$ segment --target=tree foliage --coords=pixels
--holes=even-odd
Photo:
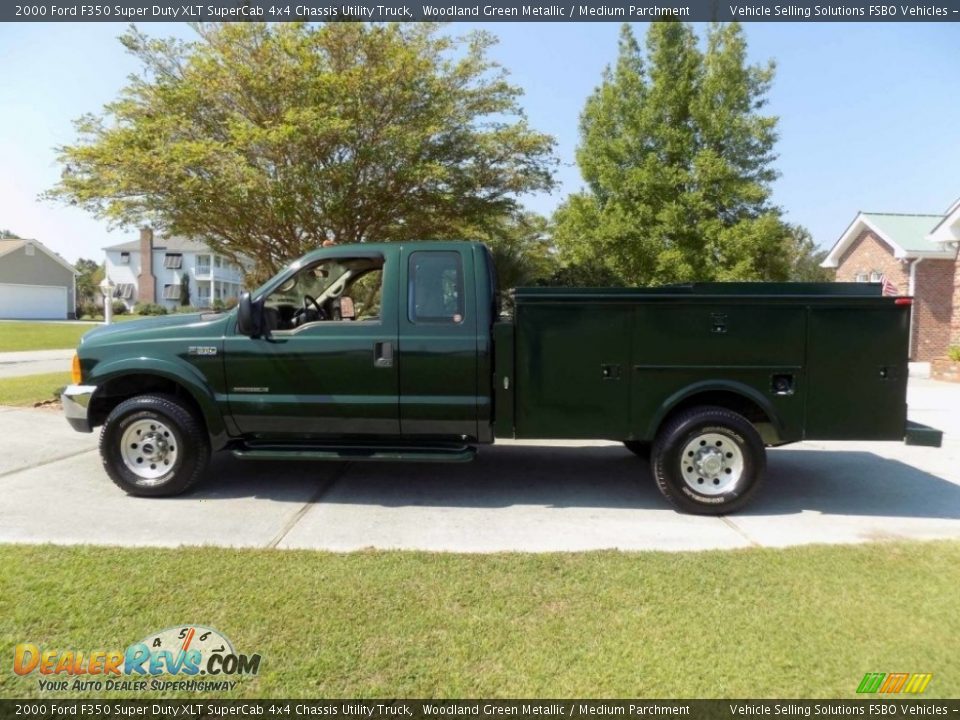
[[[76,280],[76,300],[78,307],[78,316],[86,313],[93,314],[96,309],[96,305],[102,296],[99,286],[104,277],[104,270],[102,265],[91,259],[79,258],[74,266],[78,273]]]
[[[120,38],[144,68],[101,113],[76,120],[79,141],[57,149],[64,169],[60,183],[48,194],[120,224],[149,224],[172,233],[204,238],[214,251],[235,259],[242,254],[258,260],[262,274],[326,240],[346,242],[454,237],[516,211],[518,194],[552,187],[553,139],[530,128],[518,103],[520,92],[487,53],[495,39],[484,31],[453,38],[431,23],[372,24],[238,23],[196,25],[199,39],[189,42],[148,38],[133,27]]]
[[[617,63],[605,71],[601,84],[588,99],[581,117],[577,160],[587,187],[566,199],[555,215],[557,245],[567,264],[600,266],[626,284],[745,279],[786,279],[789,271],[786,252],[791,233],[770,201],[777,119],[762,112],[774,73],[774,65],[755,66],[747,63],[745,38],[739,24],[711,25],[703,52],[690,25],[673,21],[651,23],[644,53],[628,25],[622,26]]]
[[[826,259],[829,251],[818,247],[807,229],[802,226],[790,226],[787,247],[789,263],[789,272],[788,279],[792,281],[815,282],[832,282],[835,278],[835,270],[821,267],[821,263]]]
[[[518,212],[496,218],[473,231],[471,235],[473,239],[483,241],[490,248],[501,290],[505,293],[514,288],[539,284],[554,273],[556,269],[555,255],[551,240],[548,220],[541,215],[531,212]]]

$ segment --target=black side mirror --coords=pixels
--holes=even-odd
[[[258,302],[254,302],[248,292],[244,292],[241,296],[238,303],[238,311],[237,328],[239,332],[250,337],[259,337],[262,331],[262,304]]]

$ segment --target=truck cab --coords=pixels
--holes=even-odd
[[[426,438],[464,442],[491,441],[490,330],[494,317],[493,290],[489,283],[476,281],[490,276],[489,252],[478,243],[401,243],[322,249],[305,257],[241,300],[233,328],[225,333],[223,350],[227,409],[240,435],[254,440],[344,440]]]

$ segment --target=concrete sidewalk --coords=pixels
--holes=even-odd
[[[0,378],[13,377],[56,372],[69,372],[72,358],[76,350],[72,349],[63,349],[14,352],[0,352]]]
[[[587,550],[609,548],[632,550],[681,550],[857,542],[893,538],[960,538],[960,385],[910,380],[911,418],[947,430],[944,448],[917,448],[895,443],[803,443],[769,451],[768,485],[747,510],[723,519],[676,514],[660,497],[644,464],[617,444],[598,442],[506,442],[483,448],[474,464],[452,465],[239,462],[228,456],[216,457],[205,480],[188,496],[168,499],[140,499],[126,496],[105,477],[96,449],[96,435],[75,434],[55,412],[0,408],[0,541],[170,546],[201,544],[255,547],[309,548],[342,551],[374,547],[466,552]]]

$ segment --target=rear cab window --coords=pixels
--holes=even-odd
[[[408,270],[408,317],[411,322],[417,324],[461,324],[464,319],[464,278],[461,254],[450,251],[417,251],[410,254]]]

